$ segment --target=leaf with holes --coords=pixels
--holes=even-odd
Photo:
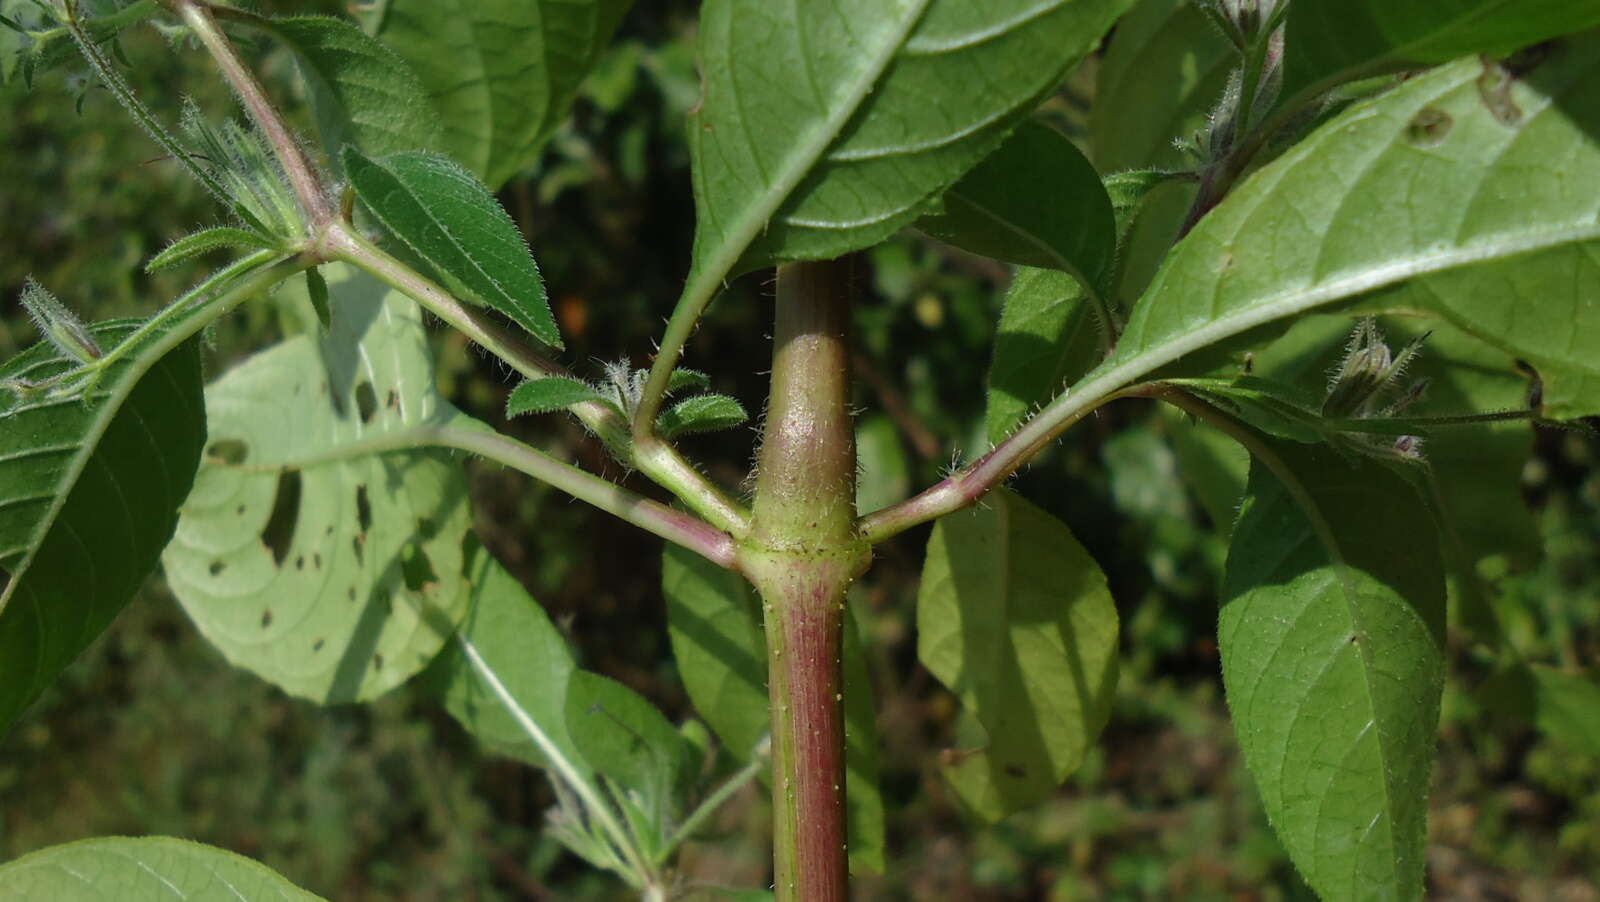
[[[428,262],[452,289],[474,302],[504,313],[540,340],[556,348],[562,347],[538,268],[520,231],[486,187],[468,172],[444,157],[423,153],[401,153],[377,160],[366,157],[352,147],[344,148],[345,169],[358,196],[389,232]]]
[[[197,343],[190,341],[167,352],[169,331],[157,330],[109,367],[92,386],[92,401],[85,401],[80,389],[23,388],[23,383],[41,384],[79,366],[50,343],[42,343],[0,366],[0,731],[114,619],[152,571],[177,519],[177,509],[193,482],[206,429]],[[96,324],[88,331],[102,348],[114,348],[138,328],[137,321]]]
[[[1091,399],[1163,368],[1169,373],[1211,368],[1223,350],[1261,344],[1301,314],[1338,308],[1439,318],[1505,355],[1529,362],[1541,375],[1547,415],[1571,417],[1600,412],[1600,360],[1592,351],[1600,335],[1600,207],[1596,194],[1571,187],[1600,181],[1600,92],[1589,90],[1600,64],[1593,38],[1552,47],[1542,64],[1509,90],[1521,118],[1509,127],[1481,96],[1482,63],[1468,59],[1413,78],[1387,94],[1348,109],[1244,182],[1176,248],[1132,313],[1114,354],[1067,398]]]
[[[339,150],[349,143],[370,154],[385,154],[408,150],[430,150],[439,144],[438,116],[416,75],[400,56],[348,22],[316,16],[300,16],[284,19],[264,19],[244,13],[233,13],[281,41],[295,53],[328,158],[334,166],[339,165]]]
[[[1063,270],[1098,291],[1110,269],[1116,244],[1116,228],[1110,198],[1093,166],[1068,138],[1052,127],[1031,120],[1025,121],[994,151],[942,195],[942,211],[922,217],[916,225],[923,232],[971,252],[1020,265]]]
[[[1592,0],[1408,0],[1402,4],[1376,0],[1294,0],[1287,13],[1286,42],[1291,49],[1285,56],[1284,93],[1291,103],[1308,102],[1336,84],[1377,74],[1443,62],[1473,54],[1505,55],[1522,47],[1600,25],[1600,4]]]
[[[918,217],[925,204],[998,146],[1011,127],[1057,85],[1067,69],[1092,48],[1132,0],[1000,0],[978,4],[952,0],[870,0],[844,5],[833,3],[773,4],[759,0],[712,0],[702,10],[699,45],[704,74],[703,99],[689,126],[698,222],[687,298],[707,298],[731,275],[782,260],[828,259],[875,243]]]
[[[414,67],[439,112],[444,151],[495,188],[533,163],[544,143],[565,118],[580,83],[600,56],[629,4],[629,0],[391,0],[374,13],[373,33]]]
[[[266,866],[226,850],[181,839],[162,837],[119,837],[87,840],[44,848],[0,866],[0,902],[101,902],[110,898],[157,902],[318,902],[322,898],[300,889]]]
[[[341,264],[324,267],[333,300],[332,326],[325,337],[298,336],[253,357],[221,378],[205,392],[209,424],[206,456],[163,561],[172,590],[203,633],[226,657],[294,694],[330,704],[377,697],[425,667],[454,630],[467,603],[460,548],[471,519],[460,463],[435,450],[378,450],[402,444],[409,430],[462,417],[436,393],[429,349],[416,305]]]
[[[1061,522],[1003,487],[991,493],[982,505],[941,518],[930,539],[918,597],[918,656],[931,673],[952,690],[982,727],[963,747],[944,753],[944,772],[961,801],[976,815],[991,822],[1039,801],[1076,769],[1108,719],[1117,677],[1117,612],[1099,567]]]
[[[1369,458],[1346,459],[1325,448],[1263,438],[1260,446],[1273,456],[1271,468],[1255,461],[1227,560],[1218,630],[1227,698],[1244,757],[1258,784],[1269,819],[1301,873],[1325,899],[1413,899],[1421,897],[1429,778],[1443,681],[1444,576],[1435,533],[1426,528],[1428,513],[1407,481]]]

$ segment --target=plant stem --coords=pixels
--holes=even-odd
[[[252,74],[235,52],[206,5],[198,0],[168,0],[214,59],[224,77],[231,85],[276,156],[307,219],[308,233],[315,234],[335,218],[335,209],[309,160]]]
[[[856,533],[854,503],[856,468],[853,425],[849,412],[850,262],[790,264],[779,268],[772,382],[750,533],[739,549],[739,566],[764,598],[772,728],[775,888],[777,902],[843,902],[848,896],[841,654],[845,590],[870,562],[870,548]]]
[[[293,463],[301,470],[348,457],[431,446],[462,450],[525,473],[640,528],[694,552],[725,568],[734,567],[735,549],[732,538],[698,518],[645,497],[512,438],[466,420],[467,424],[427,424],[348,444],[332,454],[319,455]]]

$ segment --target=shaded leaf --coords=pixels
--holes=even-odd
[[[1052,127],[1026,119],[1008,138],[942,195],[942,209],[917,220],[917,229],[970,252],[1020,265],[1064,270],[1091,286],[1099,286],[1109,272],[1116,244],[1115,222],[1109,198],[1095,169],[1071,141]]]
[[[507,400],[506,413],[507,417],[516,417],[531,413],[542,413],[565,409],[571,405],[588,401],[606,401],[605,396],[580,380],[562,377],[550,377],[525,381],[513,390]]]
[[[424,682],[442,696],[446,709],[487,749],[542,767],[553,767],[562,772],[588,773],[567,728],[566,705],[567,687],[577,669],[567,643],[543,609],[514,578],[475,539],[469,537],[465,571],[470,587],[470,601],[457,633],[424,674]],[[532,739],[527,725],[531,723],[543,740]]]
[[[433,266],[452,289],[477,303],[501,311],[545,343],[560,349],[562,343],[548,304],[542,279],[521,232],[488,190],[469,173],[443,157],[422,153],[401,153],[375,161],[348,147],[344,150],[345,169],[359,197],[387,230]]]
[[[910,464],[897,427],[889,416],[874,413],[858,420],[856,431],[856,451],[860,469],[856,486],[856,510],[866,512],[875,511],[889,506],[909,497],[911,490]]]
[[[495,188],[511,176],[533,164],[546,139],[565,118],[578,86],[605,48],[628,5],[628,0],[389,0],[373,27],[376,36],[414,67],[439,114],[443,151]]]
[[[1324,899],[1414,899],[1421,898],[1428,790],[1443,679],[1444,573],[1427,510],[1406,481],[1372,460],[1342,458],[1327,449],[1262,438],[1261,442],[1281,463],[1282,473],[1254,463],[1227,562],[1219,629],[1225,687],[1239,741],[1271,822],[1299,870]]]
[[[1285,98],[1304,92],[1303,101],[1339,83],[1419,65],[1440,63],[1471,54],[1504,55],[1528,45],[1600,25],[1600,4],[1591,0],[1411,0],[1401,4],[1372,0],[1293,0],[1287,16],[1284,91]]]
[[[737,400],[729,396],[717,394],[705,394],[688,398],[676,403],[663,412],[658,420],[657,430],[663,437],[670,438],[682,435],[724,430],[740,425],[748,419],[748,415]]]
[[[731,754],[741,760],[751,760],[769,731],[770,717],[766,687],[767,659],[760,606],[755,592],[743,577],[670,543],[663,551],[662,587],[667,606],[669,636],[680,674],[695,708]],[[846,751],[846,792],[850,858],[853,869],[875,871],[883,870],[883,808],[879,790],[876,748],[877,738],[873,698],[858,633],[847,617],[843,656]]]
[[[1030,414],[1090,369],[1100,357],[1102,327],[1082,285],[1064,272],[1046,269],[1018,268],[1007,291],[997,331],[989,374],[989,393],[984,425],[990,442],[1000,442]]]
[[[226,850],[180,839],[161,837],[121,837],[93,839],[44,848],[0,866],[0,900],[67,902],[102,902],[107,899],[128,899],[143,902],[320,902],[320,898],[299,888],[260,863]]]
[[[925,202],[994,150],[1011,126],[1057,85],[1067,68],[1093,47],[1130,0],[1009,0],[980,4],[940,0],[876,0],[844,6],[820,2],[788,7],[752,0],[712,0],[702,11],[699,37],[705,92],[689,128],[698,217],[693,268],[686,297],[707,296],[732,274],[781,260],[832,258],[876,242],[917,217]]]
[[[567,731],[584,763],[625,791],[623,810],[634,817],[635,829],[649,831],[644,843],[647,848],[659,847],[681,809],[693,776],[693,760],[683,736],[652,703],[619,682],[595,673],[578,670],[568,680],[565,712]],[[643,812],[643,823],[635,813]]]
[[[193,482],[206,430],[197,342],[170,347],[171,328],[136,336],[133,348],[108,366],[97,380],[28,389],[15,380],[42,384],[81,365],[49,343],[39,344],[0,366],[0,634],[0,730],[4,729],[114,619],[152,571],[176,523],[178,507]],[[88,334],[103,348],[113,348],[135,335],[140,323],[126,320],[92,325]]]
[[[319,134],[330,162],[338,166],[340,149],[351,144],[367,154],[376,155],[435,148],[439,142],[437,115],[416,75],[401,57],[348,21],[321,17],[261,19],[252,16],[247,20],[273,35],[294,51],[306,83]]]
[[[380,452],[368,449],[426,423],[436,425],[461,416],[437,394],[426,336],[416,304],[365,275],[337,263],[324,267],[336,302],[327,337],[297,336],[256,355],[223,376],[207,390],[208,450],[163,563],[173,592],[204,635],[235,665],[247,668],[293,694],[326,703],[371,700],[427,666],[453,631],[468,602],[462,572],[461,541],[471,522],[461,465],[442,452],[423,450]]]
[[[918,653],[920,659],[982,725],[987,741],[977,746],[946,751],[943,772],[966,807],[989,822],[1031,805],[1052,792],[1078,767],[1109,716],[1117,675],[1117,613],[1101,571],[1063,524],[1007,489],[997,489],[979,506],[941,518],[931,536],[918,597]]]

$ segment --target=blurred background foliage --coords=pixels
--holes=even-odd
[[[1139,402],[1121,402],[1084,423],[1015,480],[1025,494],[1069,524],[1106,570],[1124,622],[1122,677],[1111,725],[1085,767],[1049,802],[988,829],[964,819],[938,773],[938,750],[951,745],[958,705],[917,662],[911,624],[926,527],[892,540],[854,592],[876,687],[889,837],[889,872],[860,881],[862,900],[1280,900],[1309,898],[1268,829],[1234,745],[1222,697],[1214,630],[1223,546],[1199,499],[1185,485],[1172,447],[1195,428]],[[336,900],[626,899],[615,880],[587,869],[540,834],[542,814],[553,798],[542,774],[481,753],[429,696],[405,686],[370,707],[318,709],[230,667],[197,635],[157,580],[0,744],[0,861],[57,842],[105,834],[178,834],[257,857],[312,891]],[[500,198],[531,241],[578,372],[621,358],[642,365],[686,271],[693,219],[682,124],[699,91],[693,52],[694,2],[638,3],[541,161],[505,186]],[[36,340],[14,299],[29,273],[91,319],[149,313],[202,274],[196,266],[146,276],[141,263],[175,237],[221,218],[216,206],[152,146],[102,88],[62,72],[0,85],[0,358]],[[1477,700],[1491,664],[1454,635],[1429,841],[1432,898],[1600,901],[1600,759],[1485,709]],[[864,504],[881,507],[936,479],[954,460],[980,449],[986,367],[1007,269],[907,233],[861,256],[858,372]],[[692,717],[666,642],[657,541],[510,472],[473,465],[477,532],[565,628],[585,665],[623,680],[680,719]],[[1571,433],[1536,434],[1523,481],[1546,554],[1532,567],[1497,566],[1500,614],[1531,659],[1567,667],[1600,661],[1600,470],[1595,442]],[[642,489],[568,418],[504,420],[501,411],[513,375],[451,334],[436,333],[443,389],[468,412]],[[733,284],[695,337],[688,360],[754,411],[764,396],[770,287],[759,274]],[[759,886],[767,879],[766,802],[758,784],[744,790],[682,858],[684,887]],[[125,34],[122,47],[147,104],[173,122],[186,94],[215,117],[234,106],[202,55],[145,27]],[[264,302],[223,322],[210,337],[212,373],[305,324],[285,306]],[[688,439],[688,450],[723,482],[738,485],[752,457],[753,435],[743,430]],[[1081,139],[1096,86],[1093,58],[1044,107],[1045,118]],[[288,58],[259,46],[260,67],[291,116],[307,122]],[[340,13],[339,3],[280,3],[271,11]]]

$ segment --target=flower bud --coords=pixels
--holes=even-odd
[[[86,365],[102,358],[103,352],[87,329],[59,300],[30,277],[26,282],[20,299],[42,336],[49,341],[65,356]]]

